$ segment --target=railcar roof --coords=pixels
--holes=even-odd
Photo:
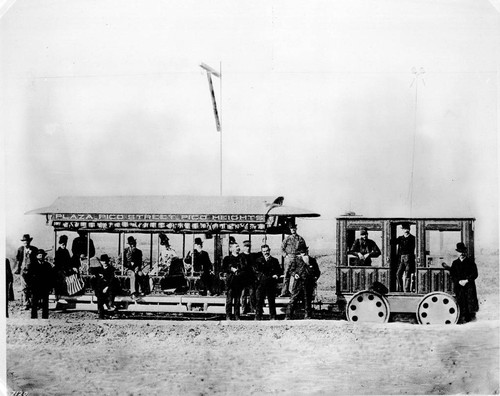
[[[181,195],[165,195],[163,196],[68,196],[58,197],[52,205],[27,212],[26,214],[88,213],[117,213],[130,214],[134,213],[165,214],[253,214],[304,217],[316,217],[321,216],[309,210],[281,205],[285,198],[272,196],[203,196]]]
[[[346,216],[339,216],[335,218],[338,220],[355,220],[364,221],[368,220],[373,221],[380,221],[384,220],[397,221],[406,222],[404,221],[427,220],[436,220],[441,221],[445,220],[447,221],[460,220],[458,221],[466,220],[470,220],[475,221],[475,218],[471,217],[454,217],[450,216],[446,217],[427,217],[423,216],[413,217],[366,217],[359,215],[348,215]]]

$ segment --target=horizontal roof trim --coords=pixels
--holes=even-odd
[[[299,217],[316,217],[320,215],[305,209],[282,206],[284,198],[271,196],[197,196],[181,195],[179,196],[70,196],[57,198],[52,205],[27,212],[26,214],[42,214],[49,215],[66,220],[65,217],[77,214],[88,216],[103,215],[102,221],[108,215],[130,215],[137,216],[142,214],[150,216],[182,216],[205,215],[218,216],[216,215],[232,216],[236,215],[241,216],[249,215],[266,216],[264,215]],[[264,221],[264,217],[260,219],[248,219],[252,221]],[[197,218],[192,220],[202,220]]]

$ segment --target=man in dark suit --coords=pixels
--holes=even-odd
[[[444,268],[449,270],[454,284],[454,289],[458,305],[460,309],[460,320],[462,323],[472,321],[474,322],[476,313],[479,309],[475,281],[478,276],[478,272],[476,264],[471,258],[467,256],[467,249],[463,241],[456,244],[456,250],[459,254],[459,257],[453,261],[451,267],[444,263],[442,264]]]
[[[270,315],[270,319],[273,320],[276,318],[276,309],[275,302],[277,281],[282,274],[281,266],[278,260],[270,255],[271,251],[270,248],[267,244],[261,246],[262,255],[258,257],[255,264],[256,276],[256,320],[262,320],[264,301],[267,296]]]
[[[80,268],[82,258],[86,258],[88,260],[95,256],[95,249],[93,241],[88,237],[88,233],[79,229],[78,233],[78,237],[73,240],[71,249],[72,253],[73,266],[78,269]],[[88,253],[87,250],[87,243],[88,245]]]
[[[372,240],[368,238],[368,230],[365,228],[363,228],[360,233],[360,238],[356,239],[348,254],[358,257],[358,266],[370,266],[373,258],[379,257],[382,254],[376,243]]]
[[[124,251],[124,267],[128,269],[128,274],[130,277],[130,293],[134,299],[136,297],[139,295],[138,289],[143,294],[145,294],[147,289],[146,282],[147,282],[147,278],[143,271],[142,251],[137,248],[137,242],[133,236],[129,236],[127,240],[128,246]]]
[[[99,319],[104,319],[105,317],[104,305],[106,304],[109,309],[115,309],[114,303],[114,299],[118,289],[118,281],[115,276],[115,268],[110,264],[110,260],[107,254],[100,255],[99,261],[101,266],[91,268],[90,270],[93,277],[91,281],[97,301]]]
[[[29,282],[27,276],[28,269],[32,263],[37,263],[37,252],[38,250],[35,246],[31,245],[32,237],[28,234],[24,234],[21,240],[24,244],[18,249],[16,257],[16,267],[15,274],[21,275],[21,286],[23,299],[24,309],[29,310],[31,306],[31,292],[29,288]]]
[[[54,285],[54,274],[52,266],[46,259],[46,252],[41,249],[37,251],[37,260],[30,265],[27,272],[27,277],[31,292],[31,299],[32,303],[31,310],[31,318],[35,320],[38,316],[37,309],[42,308],[42,319],[48,319],[48,314],[49,305],[48,300],[50,292]]]
[[[196,274],[201,272],[200,280],[201,282],[200,289],[200,295],[211,295],[213,292],[213,286],[212,288],[214,274],[213,271],[213,266],[208,253],[203,250],[203,243],[202,238],[196,237],[194,241],[194,248],[192,254],[190,250],[184,260],[185,263],[193,266],[193,270]]]
[[[286,314],[286,319],[291,319],[299,300],[303,299],[305,306],[305,319],[310,319],[312,311],[312,300],[317,280],[321,273],[316,260],[308,255],[308,247],[304,244],[299,246],[297,250],[299,254],[290,269],[291,276],[293,276],[295,280]]]
[[[404,279],[404,292],[411,292],[412,278],[414,278],[416,269],[415,264],[415,237],[410,234],[410,223],[404,223],[400,225],[404,233],[396,239],[398,263],[397,277],[398,291],[403,292],[403,277]]]
[[[9,317],[9,311],[8,307],[9,305],[9,301],[13,301],[14,299],[13,284],[13,276],[11,268],[10,261],[6,258],[5,264],[6,268],[6,317]]]

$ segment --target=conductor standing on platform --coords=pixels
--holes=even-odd
[[[290,296],[289,285],[290,287],[290,267],[293,263],[298,253],[298,249],[299,245],[306,245],[304,238],[297,234],[297,224],[292,220],[289,224],[290,234],[283,240],[281,248],[284,259],[284,280],[280,298],[281,297],[286,297]]]

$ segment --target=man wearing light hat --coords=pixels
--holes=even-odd
[[[473,260],[467,256],[467,249],[463,241],[456,244],[456,250],[459,254],[459,257],[453,261],[451,267],[443,262],[442,265],[444,268],[449,270],[454,284],[454,290],[460,310],[461,323],[465,322],[474,321],[476,313],[479,309],[475,281],[478,276],[477,266]]]
[[[293,263],[298,253],[297,249],[301,244],[306,245],[306,243],[303,237],[297,234],[297,224],[292,220],[289,224],[290,234],[283,240],[281,248],[284,259],[284,280],[280,297],[285,297],[290,296],[289,285],[290,287],[290,267]]]
[[[16,257],[16,267],[15,274],[21,274],[21,286],[23,299],[24,309],[29,310],[31,306],[31,292],[29,286],[29,282],[27,278],[28,270],[31,264],[37,262],[37,252],[38,250],[35,246],[31,245],[32,237],[28,234],[24,234],[21,240],[24,244],[18,249]]]

